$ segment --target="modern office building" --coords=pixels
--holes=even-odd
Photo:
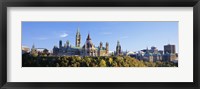
[[[166,53],[170,53],[175,54],[176,53],[175,49],[175,45],[167,44],[169,45],[164,45],[164,51],[165,55]]]

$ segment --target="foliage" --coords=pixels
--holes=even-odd
[[[22,55],[22,63],[23,67],[177,67],[178,65],[171,62],[163,62],[159,61],[155,62],[149,62],[136,59],[129,56],[102,56],[98,57],[84,56],[85,57],[77,56],[51,56],[44,54],[38,56],[29,54],[30,53],[26,53]]]
[[[102,67],[106,67],[106,61],[102,59],[100,62],[99,66]]]

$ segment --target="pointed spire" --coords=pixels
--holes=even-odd
[[[81,28],[78,27],[77,31],[79,34],[80,30],[79,29]]]
[[[148,47],[147,45],[146,53],[149,53]]]
[[[79,27],[77,29],[77,34],[76,32],[77,35],[80,34]]]
[[[100,48],[101,49],[102,49],[103,43],[101,41],[99,46]]]
[[[91,40],[90,35],[88,32],[87,40]]]
[[[106,41],[106,45],[109,45],[108,41],[107,43]]]
[[[33,42],[32,48],[35,48],[35,46]]]
[[[120,43],[118,39],[117,44],[117,46],[120,46]]]

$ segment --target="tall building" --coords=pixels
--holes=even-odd
[[[110,53],[109,52],[109,45],[107,41],[106,43],[106,54]]]
[[[62,40],[60,40],[59,43],[59,48],[62,48]]]
[[[164,51],[165,55],[166,53],[170,53],[175,54],[176,53],[175,50],[175,45],[167,44],[169,45],[165,45],[164,47]]]
[[[117,41],[116,51],[116,55],[121,55],[121,46],[119,41]]]
[[[164,48],[164,53],[163,58],[164,60],[162,61],[173,61],[177,59],[176,53],[175,50],[175,45],[167,44],[169,45],[165,45]]]
[[[81,35],[79,31],[79,29],[78,27],[76,35],[76,39],[75,43],[76,47],[80,47],[81,39]]]

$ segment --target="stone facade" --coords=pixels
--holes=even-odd
[[[100,44],[98,47],[94,47],[96,46],[92,43],[92,41],[89,33],[86,39],[85,43],[81,48],[81,35],[79,29],[79,27],[76,34],[75,45],[76,46],[71,46],[68,40],[66,43],[66,45],[65,43],[63,47],[62,45],[62,41],[59,41],[59,48],[56,46],[54,46],[53,51],[53,55],[62,56],[108,56],[109,54],[109,45],[106,41],[106,45],[107,46],[103,47],[103,43],[101,41]]]

